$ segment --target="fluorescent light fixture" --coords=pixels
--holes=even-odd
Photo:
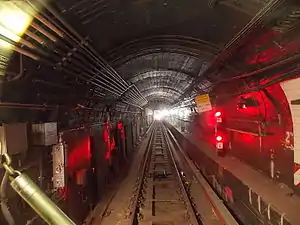
[[[6,37],[2,39],[0,37],[0,54],[5,57],[9,59],[12,53],[13,48],[12,44],[6,39],[8,39],[14,42],[19,42],[22,36],[32,21],[34,17],[30,16],[35,14],[35,12],[26,2],[22,1],[15,1],[0,1],[0,32],[1,36]],[[0,76],[4,76],[1,73]]]
[[[0,5],[0,20],[1,26],[2,26],[17,36],[21,36],[26,30],[30,24],[32,20],[32,16],[25,12],[30,11],[30,10],[29,6],[24,2],[20,1],[10,1],[6,2],[1,2]],[[18,6],[15,4],[17,2]]]

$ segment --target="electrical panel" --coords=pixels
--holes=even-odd
[[[57,130],[57,123],[55,122],[50,122],[52,123],[33,124],[32,127],[32,132],[33,138],[32,136],[33,143],[34,145],[47,146],[53,145],[57,143],[58,139]]]
[[[53,188],[56,189],[62,188],[65,187],[65,153],[66,145],[60,140],[58,144],[57,144],[52,147],[52,151],[53,169]]]
[[[28,146],[27,131],[27,124],[23,123],[20,123],[16,124],[3,124],[0,128],[0,136],[1,146],[0,153],[4,153],[6,152],[10,155],[16,155],[21,153],[27,150]]]

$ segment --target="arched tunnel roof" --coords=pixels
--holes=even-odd
[[[90,36],[97,48],[104,53],[105,57],[122,77],[126,81],[136,86],[148,101],[155,99],[170,104],[180,97],[196,77],[201,76],[201,72],[205,69],[219,51],[234,35],[240,29],[249,21],[251,14],[255,13],[262,3],[252,2],[255,6],[250,9],[249,5],[241,4],[239,9],[233,7],[229,4],[221,5],[214,9],[210,8],[207,2],[193,0],[189,1],[129,1],[121,4],[117,1],[105,1],[101,3],[91,0],[87,1],[61,1],[59,6],[65,17],[72,18],[76,17],[83,26],[77,26]]]
[[[67,43],[73,46],[69,52],[60,52],[61,49],[51,49],[52,45],[42,46],[44,51],[36,51],[41,55],[47,56],[45,59],[32,54],[26,54],[30,58],[39,62],[32,64],[32,60],[24,59],[24,66],[26,71],[30,71],[30,79],[24,79],[21,83],[29,86],[24,92],[7,99],[13,101],[32,101],[50,104],[75,104],[78,98],[76,94],[81,94],[79,99],[98,99],[96,103],[104,105],[121,100],[128,103],[127,98],[136,99],[137,106],[154,106],[161,103],[170,105],[177,101],[192,83],[201,76],[203,72],[223,48],[226,43],[237,33],[266,2],[262,1],[242,1],[236,6],[233,1],[200,1],[196,0],[182,1],[177,0],[171,1],[134,0],[122,2],[115,0],[108,1],[84,0],[64,0],[50,3],[49,7],[42,3],[45,9],[41,10],[25,36],[27,42],[40,40],[31,33],[36,30],[54,42]],[[204,78],[198,87],[204,92],[208,91],[211,83]],[[77,58],[76,51],[87,51],[86,54]],[[94,63],[106,67],[104,70],[94,67]],[[51,76],[54,67],[58,76]],[[36,84],[48,85],[50,89],[42,87]],[[52,57],[56,62],[52,64],[48,59]],[[36,0],[29,2],[35,3],[44,1]],[[86,49],[92,45],[93,51]],[[103,73],[111,73],[104,78]],[[4,89],[3,93],[13,93]],[[47,21],[43,27],[38,26]],[[50,35],[55,31],[57,36]],[[45,46],[49,54],[45,54]],[[62,54],[58,59],[56,54]],[[72,66],[81,64],[78,68]],[[72,78],[64,73],[71,74]]]
[[[178,98],[191,83],[193,79],[201,73],[207,62],[195,57],[180,53],[168,52],[161,52],[159,53],[150,53],[133,57],[130,60],[116,68],[119,73],[129,82],[136,85],[148,101],[163,96],[168,96],[168,103],[170,103]],[[150,90],[151,95],[148,94]]]

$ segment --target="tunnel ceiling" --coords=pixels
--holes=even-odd
[[[243,25],[268,1],[266,0],[233,0],[221,1],[217,0],[213,1],[209,0],[190,0],[186,1],[176,0],[171,1],[165,0],[129,0],[125,1],[113,0],[61,0],[56,3],[62,13],[66,18],[90,37],[99,51],[108,50],[130,41],[144,37],[160,35],[176,35],[192,37],[213,43],[220,46],[225,45],[232,36],[240,30]],[[209,7],[210,2],[220,2],[214,7]]]
[[[125,1],[109,0],[72,0],[50,1],[48,5],[44,0],[29,0],[25,1],[5,1],[0,4],[15,4],[14,8],[25,11],[30,11],[33,21],[18,42],[5,39],[13,46],[11,59],[6,71],[0,70],[7,75],[0,77],[1,91],[1,101],[7,103],[14,108],[24,108],[30,107],[35,110],[41,110],[43,115],[47,113],[53,120],[61,115],[67,117],[72,114],[83,114],[80,109],[85,110],[88,119],[92,114],[96,118],[99,111],[111,106],[124,111],[140,109],[146,106],[155,108],[161,105],[172,105],[180,100],[193,85],[197,82],[197,93],[209,92],[216,80],[208,79],[203,73],[223,50],[225,45],[239,32],[268,1],[264,0],[225,0],[204,1],[195,0],[183,1],[129,0]],[[35,118],[38,113],[25,111],[18,112],[9,110],[3,114],[9,118],[22,117],[26,121],[28,117]],[[0,62],[5,64],[7,59],[1,54]]]
[[[60,12],[74,27],[82,33],[89,36],[94,46],[127,82],[136,86],[147,100],[149,106],[161,104],[170,105],[180,97],[193,81],[197,77],[201,76],[201,73],[229,40],[238,32],[267,1],[201,1],[197,0],[183,1],[163,1],[141,0],[126,1],[104,0],[99,1],[93,0],[69,1],[63,0],[56,4]],[[209,84],[204,79],[201,91],[206,92],[210,90]]]

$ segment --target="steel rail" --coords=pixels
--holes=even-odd
[[[215,212],[218,219],[222,225],[237,225],[239,224],[236,219],[225,205],[223,201],[216,193],[211,187],[210,185],[202,174],[189,158],[187,156],[184,152],[177,140],[172,133],[167,127],[166,129],[169,137],[176,146],[176,148],[180,151],[178,151],[193,172],[195,176],[195,177],[200,185],[202,190],[205,194],[208,201],[211,205]]]
[[[153,224],[161,222],[165,222],[165,215],[161,216],[158,216],[154,203],[170,203],[169,207],[177,210],[185,215],[182,219],[184,220],[184,224],[196,225],[201,223],[196,215],[195,209],[193,207],[190,197],[187,192],[184,182],[183,183],[181,172],[176,162],[171,149],[171,146],[167,137],[167,133],[163,131],[163,124],[155,124],[144,155],[143,162],[140,170],[140,174],[137,180],[137,187],[131,207],[128,220],[125,224],[131,225],[134,224],[139,224],[139,215],[142,215],[144,211],[141,207],[143,195],[145,188],[144,184],[148,183],[146,179],[153,179],[153,188],[156,187],[154,192],[150,195],[155,199],[149,199],[145,198],[144,201],[150,201],[152,205],[151,210],[145,212],[152,212],[149,218],[146,218],[146,221],[152,220]],[[165,190],[157,187],[159,180],[160,179],[156,177],[161,175],[161,170],[155,170],[155,165],[160,165],[163,163],[166,169],[163,174],[167,176],[166,181],[172,188],[174,184],[174,189],[172,189],[174,195],[170,195],[172,199],[156,199],[155,197],[160,190]],[[157,156],[156,148],[161,148],[159,155],[163,157],[163,161],[156,161],[154,156]],[[183,201],[176,200],[176,196],[181,199],[183,199]],[[174,218],[169,218],[169,220],[174,220]],[[174,211],[170,210],[170,214]],[[172,205],[177,203],[177,206]]]

